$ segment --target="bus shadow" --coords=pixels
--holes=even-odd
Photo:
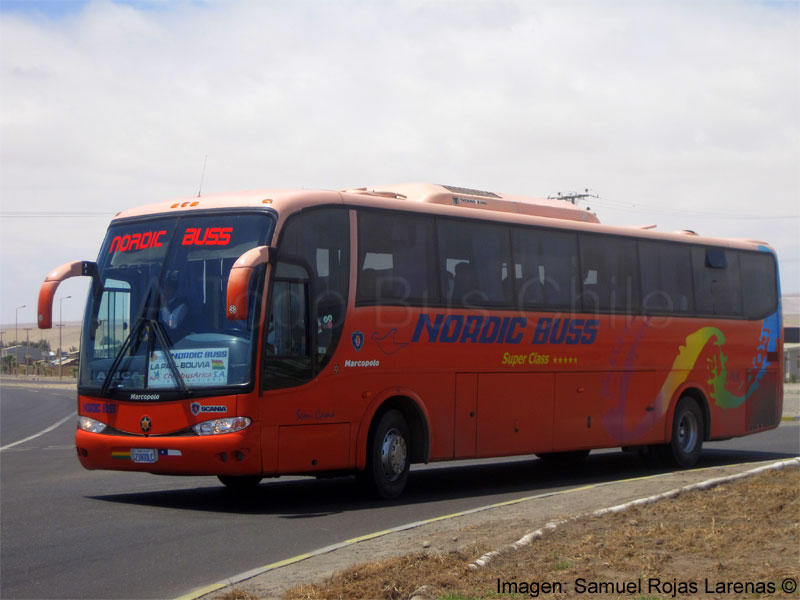
[[[351,477],[324,479],[307,478],[267,479],[251,490],[237,491],[218,486],[87,496],[91,499],[107,502],[181,510],[238,514],[271,515],[287,519],[312,519],[350,511],[408,505],[423,505],[436,502],[493,497],[486,504],[512,499],[498,496],[523,494],[529,496],[582,486],[671,472],[675,469],[647,467],[635,453],[600,451],[592,454],[584,463],[564,468],[533,457],[464,463],[444,463],[440,466],[430,465],[412,469],[405,493],[399,499],[388,501],[371,498]],[[774,452],[706,449],[694,469],[794,458],[795,454]],[[471,502],[469,506],[456,508],[460,510],[482,505]]]

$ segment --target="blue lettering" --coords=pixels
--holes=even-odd
[[[528,325],[528,319],[524,317],[486,317],[478,315],[439,315],[420,314],[412,338],[412,342],[426,341],[433,343],[477,343],[518,344],[522,342]],[[598,335],[599,320],[542,317],[537,320],[531,341],[532,344],[592,344]],[[208,364],[204,362],[179,363],[180,368],[199,368]],[[226,357],[227,353],[223,351],[214,355]],[[209,358],[209,352],[204,358]]]
[[[550,318],[539,318],[532,342],[534,344],[542,344],[546,343],[553,320]]]
[[[508,330],[509,324],[510,319],[507,317],[503,317],[501,327],[498,334],[497,343],[504,343],[506,335]]]
[[[581,340],[581,344],[591,344],[595,341],[599,324],[599,320],[594,319],[592,320],[587,320]]]
[[[527,318],[516,317],[510,320],[510,326],[505,341],[509,343],[517,344],[521,342],[523,338],[523,332],[516,332],[516,329],[520,327],[524,329],[527,324]]]
[[[429,315],[425,314],[421,314],[418,320],[416,328],[411,342],[418,342],[424,327],[427,332],[429,342],[436,342],[437,340],[442,323],[443,315],[440,314],[435,317],[434,323],[431,323]]]
[[[484,322],[484,324],[480,334],[479,343],[494,343],[498,337],[501,321],[499,317],[487,317]]]
[[[570,319],[555,319],[549,338],[549,342],[553,344],[558,344],[563,343],[570,321]]]
[[[579,343],[581,335],[581,333],[585,323],[585,319],[574,319],[570,321],[568,333],[566,337],[566,343],[569,345],[574,345]]]
[[[460,343],[464,343],[466,341],[470,341],[474,343],[478,343],[478,338],[483,320],[482,316],[467,316],[463,332],[459,341]]]
[[[440,337],[440,342],[452,343],[457,341],[464,325],[464,317],[461,315],[448,315],[444,321],[444,325]]]

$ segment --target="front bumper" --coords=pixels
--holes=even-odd
[[[82,466],[90,470],[96,469],[145,472],[169,475],[249,475],[262,473],[258,434],[253,427],[238,432],[205,436],[118,436],[86,432],[79,429],[76,434],[76,445],[78,457]],[[144,459],[152,462],[135,462]]]

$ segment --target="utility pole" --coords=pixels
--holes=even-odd
[[[30,359],[29,336],[29,331],[33,328],[23,328],[26,332],[26,342],[25,365],[25,375],[28,376],[28,364]]]
[[[556,196],[548,196],[548,199],[555,199],[568,201],[574,205],[577,205],[578,201],[583,200],[587,198],[599,198],[599,195],[594,194],[590,194],[588,188],[586,188],[584,193],[569,192],[565,194],[558,192]]]
[[[26,307],[27,306],[23,305],[16,308],[15,319],[15,340],[14,340],[16,344],[19,344],[18,329],[18,311],[21,309]]]

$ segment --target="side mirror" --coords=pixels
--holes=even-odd
[[[227,285],[226,302],[227,309],[226,314],[228,320],[244,320],[248,318],[248,292],[252,276],[258,266],[269,263],[274,257],[276,248],[268,246],[260,246],[247,251],[238,258],[231,269]]]
[[[99,271],[96,263],[88,261],[76,261],[61,265],[46,276],[39,293],[37,315],[37,324],[40,329],[48,329],[52,327],[52,308],[56,290],[61,282],[72,277],[83,276],[91,276],[95,284],[99,283]]]

